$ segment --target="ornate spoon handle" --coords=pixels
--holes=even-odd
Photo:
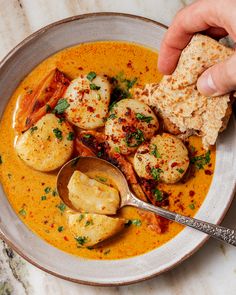
[[[216,225],[200,220],[193,218],[188,217],[169,211],[159,207],[154,206],[150,204],[144,202],[138,199],[132,194],[128,197],[128,199],[126,205],[131,205],[144,210],[153,212],[154,213],[166,218],[177,222],[183,225],[188,226],[205,233],[215,238],[231,245],[236,246],[236,231],[231,229]]]

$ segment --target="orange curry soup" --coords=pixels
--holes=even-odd
[[[14,115],[17,101],[28,89],[33,89],[46,74],[56,67],[72,79],[81,74],[86,74],[91,71],[101,74],[114,76],[121,72],[128,78],[138,77],[138,85],[157,82],[161,79],[161,75],[157,70],[157,63],[158,53],[136,44],[121,42],[97,42],[84,44],[63,50],[50,57],[37,66],[22,82],[17,88],[8,105],[3,116],[0,127],[1,136],[0,147],[1,162],[0,169],[0,175],[3,186],[10,203],[15,211],[22,220],[33,232],[52,245],[65,252],[91,259],[120,259],[142,254],[162,245],[174,237],[184,228],[175,222],[168,222],[168,229],[163,233],[158,234],[147,226],[146,222],[135,208],[127,207],[120,210],[118,215],[126,218],[139,221],[126,228],[118,235],[91,249],[78,247],[76,240],[72,235],[67,225],[65,214],[60,208],[61,201],[56,191],[56,178],[57,172],[47,173],[36,171],[25,165],[23,161],[19,159],[14,148],[16,134],[13,128]],[[196,169],[193,175],[185,182],[181,182],[173,185],[159,184],[159,188],[169,193],[169,209],[193,217],[203,202],[211,184],[215,162],[215,148],[211,148],[211,162],[203,169]],[[188,139],[189,146],[195,147],[195,155],[204,154],[200,138],[192,137]]]

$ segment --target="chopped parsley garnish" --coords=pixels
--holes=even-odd
[[[50,113],[52,110],[50,105],[46,104],[46,113]]]
[[[110,113],[116,105],[117,103],[115,100],[112,104],[110,104],[109,109]]]
[[[72,141],[73,141],[75,137],[74,132],[69,132],[68,137],[67,135],[67,140]]]
[[[102,87],[95,85],[97,84],[91,83],[90,85],[90,89],[93,90],[98,90]]]
[[[59,203],[61,204],[57,205],[57,208],[62,212],[64,212],[65,208],[66,210],[66,205],[63,203]]]
[[[139,219],[134,219],[132,220],[130,219],[125,222],[125,227],[128,227],[133,224],[133,225],[137,226],[141,226],[142,224],[141,220]]]
[[[116,147],[114,148],[115,152],[120,153],[120,148],[118,147]]]
[[[70,105],[67,101],[66,99],[62,98],[57,102],[57,104],[54,109],[53,112],[53,113],[60,114],[64,113],[64,112]]]
[[[101,99],[101,96],[98,92],[97,97],[97,98],[100,102]]]
[[[34,131],[38,130],[38,127],[37,126],[34,126],[30,128],[30,131],[31,135]]]
[[[42,201],[47,199],[48,198],[44,195],[45,196],[41,196],[41,199]]]
[[[62,122],[66,121],[64,120],[66,119],[62,117],[58,119],[58,123],[61,124],[62,124]]]
[[[136,226],[141,226],[142,224],[141,220],[139,219],[134,219],[133,221],[132,219],[132,224]]]
[[[78,219],[79,223],[84,217],[84,214],[80,214],[79,218]]]
[[[145,139],[143,133],[140,129],[136,129],[138,130],[136,132],[128,133],[126,134],[125,141],[127,146],[130,147],[136,147],[140,145],[141,143],[145,141]]]
[[[157,188],[153,190],[153,194],[156,201],[159,202],[163,200],[163,192],[161,191]]]
[[[58,195],[58,193],[56,189],[52,191],[52,194],[54,197]]]
[[[87,78],[90,82],[91,81],[96,78],[96,73],[94,72],[89,72],[87,76]]]
[[[26,216],[27,213],[23,207],[19,212],[20,215],[22,216]]]
[[[141,121],[149,123],[153,120],[153,117],[151,116],[146,116],[140,113],[136,113],[136,118]]]
[[[196,204],[192,203],[190,205],[189,203],[189,208],[193,210],[195,209],[195,205]]]
[[[57,139],[62,140],[63,136],[62,138],[62,132],[59,128],[55,128],[54,127],[53,132],[55,135]]]
[[[109,115],[108,119],[113,119],[117,118],[116,114],[113,113]]]
[[[58,228],[58,232],[62,232],[64,229],[64,227],[63,226],[59,226]]]
[[[51,189],[50,187],[46,187],[44,190],[46,194],[50,193]]]
[[[122,99],[129,98],[131,95],[130,91],[129,93],[129,89],[131,89],[133,87],[137,80],[137,78],[132,79],[130,80],[125,78],[124,73],[122,72],[117,75],[118,76],[112,77],[111,76],[110,81],[113,87],[111,94],[111,100],[112,102],[116,102]]]
[[[4,163],[3,162],[1,154],[0,157],[0,164]]]
[[[163,173],[163,170],[159,168],[152,167],[151,170],[151,174],[154,180],[158,181],[159,179],[160,181],[160,173]]]
[[[111,251],[110,249],[106,250],[102,253],[105,255],[109,254]]]
[[[101,151],[100,150],[97,154],[97,155],[99,158],[103,156],[103,152]]]
[[[185,171],[181,168],[177,168],[177,171],[181,174],[185,173],[183,172]]]
[[[78,242],[79,245],[84,245],[87,241],[88,238],[84,236],[79,236],[74,239]]]
[[[93,223],[94,225],[93,220],[87,220],[85,224],[85,228],[86,227],[90,225],[93,225]]]
[[[194,164],[196,168],[200,170],[201,169],[203,169],[205,165],[209,164],[211,159],[210,156],[210,150],[208,150],[205,154],[205,155],[196,156],[191,158],[190,161],[190,163]]]
[[[161,158],[161,156],[157,149],[157,146],[154,144],[152,144],[151,148],[152,148],[150,152],[150,154],[155,156],[157,158]]]
[[[98,180],[102,182],[106,182],[107,180],[107,178],[101,177],[97,177]]]
[[[83,137],[86,138],[90,138],[92,136],[89,134],[83,134]]]

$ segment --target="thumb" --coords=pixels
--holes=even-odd
[[[232,56],[227,60],[223,62],[217,64],[211,67],[204,72],[200,77],[197,82],[197,87],[200,93],[201,93],[205,96],[217,96],[228,93],[234,90],[236,90],[236,54],[235,52],[233,56]]]

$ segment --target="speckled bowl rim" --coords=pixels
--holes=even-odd
[[[30,263],[40,269],[50,274],[62,279],[76,283],[93,286],[102,286],[106,287],[128,285],[133,284],[147,280],[152,278],[160,274],[168,271],[172,269],[181,263],[200,249],[209,238],[210,237],[206,235],[198,245],[192,250],[187,253],[178,261],[174,263],[170,266],[163,269],[151,275],[145,276],[145,273],[142,278],[138,279],[127,282],[105,283],[98,283],[75,279],[65,276],[59,274],[55,272],[49,270],[43,266],[31,259],[26,255],[24,254],[22,250],[13,244],[0,230],[0,238],[4,241],[17,253],[23,258]],[[169,28],[167,26],[159,22],[144,17],[131,14],[111,12],[103,12],[99,13],[91,13],[73,16],[52,23],[38,30],[27,37],[21,42],[17,45],[1,60],[0,65],[0,71],[5,64],[16,52],[22,48],[36,37],[43,34],[47,31],[59,25],[78,20],[93,18],[99,16],[120,16],[128,18],[141,20],[141,21],[154,24],[155,25],[167,29]],[[236,190],[236,186],[234,186],[230,195],[229,201],[225,209],[216,223],[220,224],[228,210],[231,204],[235,194]]]

